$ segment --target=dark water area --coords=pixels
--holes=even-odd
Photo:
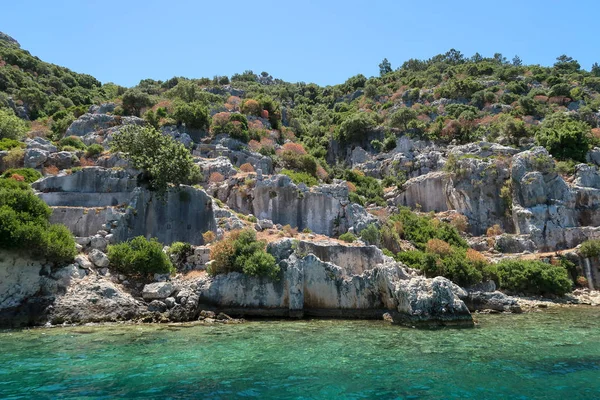
[[[355,321],[323,320],[250,322],[238,325],[193,326],[129,325],[0,331],[0,398],[5,399],[100,399],[123,398],[164,399],[198,398],[207,399],[254,398],[267,399],[536,399],[600,399],[600,308],[581,308],[547,309],[542,312],[514,315],[476,315],[479,325],[473,329],[420,330],[390,325],[382,321]]]

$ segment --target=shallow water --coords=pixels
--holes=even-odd
[[[0,399],[29,398],[196,398],[217,399],[240,398],[358,399],[371,398],[396,399],[600,399],[600,308],[570,308],[518,315],[479,315],[477,329],[420,330],[389,325],[379,321],[344,321],[334,320],[254,322],[238,325],[171,327],[163,325],[82,327],[0,332]]]

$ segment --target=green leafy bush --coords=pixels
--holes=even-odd
[[[298,172],[286,169],[281,170],[281,174],[285,175],[291,178],[294,183],[297,184],[303,183],[308,186],[316,186],[318,183],[317,179],[312,175],[305,172]]]
[[[366,243],[370,245],[379,245],[381,237],[380,231],[378,227],[374,224],[370,224],[364,229],[360,233],[361,239]]]
[[[384,194],[383,189],[378,180],[372,177],[365,176],[362,172],[355,170],[344,171],[343,178],[352,183],[356,186],[356,191],[354,194],[354,198],[359,197],[358,201],[353,200],[353,198],[350,198],[351,201],[356,202],[363,205],[366,204],[374,203],[380,206],[385,206],[385,202],[383,198]],[[351,196],[354,193],[350,193]]]
[[[498,284],[501,289],[516,293],[523,293],[537,295],[546,295],[550,294],[559,295],[563,295],[572,290],[573,282],[569,279],[567,271],[564,267],[544,263],[539,261],[519,260],[505,260],[496,265],[499,283]]]
[[[59,145],[63,150],[67,147],[76,148],[74,149],[82,150],[86,150],[87,147],[79,137],[75,136],[69,136],[64,138],[63,138],[59,141]]]
[[[0,139],[11,139],[15,140],[23,137],[28,130],[28,124],[13,114],[12,111],[0,108]]]
[[[36,181],[42,177],[41,173],[31,168],[21,168],[17,169],[10,169],[6,171],[2,174],[2,178],[10,178],[14,175],[18,175],[24,177],[24,182],[28,183],[32,183]]]
[[[75,242],[67,228],[61,225],[53,225],[49,223],[50,209],[42,200],[35,195],[27,183],[23,182],[18,182],[12,179],[0,179],[0,248],[11,250],[22,250],[35,257],[43,258],[52,262],[61,263],[71,261],[76,254]]]
[[[206,106],[198,102],[188,104],[186,103],[177,103],[174,110],[174,118],[180,123],[185,123],[186,127],[196,129],[208,130],[210,123],[210,119],[208,110]]]
[[[162,134],[151,127],[144,127],[129,125],[121,129],[119,134],[114,135],[111,145],[112,151],[123,151],[132,162],[134,167],[144,171],[151,189],[155,190],[160,197],[164,196],[171,183],[177,187],[181,184],[193,184],[200,174],[199,168],[195,164],[190,152],[183,145],[167,135]]]
[[[0,139],[0,151],[5,151],[20,147],[21,148],[25,147],[25,144],[16,140],[7,138],[2,138],[4,139]]]
[[[357,239],[355,235],[349,232],[347,232],[340,235],[339,238],[341,240],[348,243],[352,243],[356,241],[356,239]]]
[[[207,271],[212,276],[234,272],[239,272],[254,276],[264,276],[274,280],[279,278],[280,268],[277,264],[273,256],[265,252],[266,242],[256,240],[256,232],[250,228],[244,230],[232,232],[230,236],[212,245],[211,250],[211,263]]]
[[[367,133],[374,127],[374,121],[367,113],[361,112],[350,116],[341,123],[337,133],[337,138],[344,142],[350,142],[359,140],[367,137]]]
[[[155,273],[163,274],[166,273],[172,273],[174,270],[173,266],[167,255],[162,251],[163,247],[155,238],[149,240],[142,236],[138,236],[128,241],[108,246],[108,255],[111,265],[118,271],[124,274],[142,276],[149,276]]]
[[[590,133],[591,129],[588,124],[570,117],[565,114],[555,114],[545,119],[535,137],[539,145],[543,146],[555,157],[562,160],[571,159],[578,161],[585,162],[585,157],[590,147],[591,141]]]
[[[597,240],[588,240],[582,243],[579,252],[583,257],[596,257],[600,256],[600,240],[596,239]]]
[[[102,145],[98,144],[93,144],[89,146],[88,145],[86,152],[86,157],[90,158],[95,157],[99,155],[104,152],[104,148]]]

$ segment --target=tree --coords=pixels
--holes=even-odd
[[[546,118],[542,124],[541,128],[536,134],[536,140],[539,145],[543,146],[555,157],[559,159],[572,159],[578,161],[585,162],[585,156],[589,149],[591,141],[590,135],[591,127],[586,123],[575,119],[565,114],[556,113]]]
[[[581,65],[575,60],[573,58],[563,54],[563,55],[557,57],[554,66],[555,69],[562,73],[570,73],[579,71]]]
[[[517,55],[515,55],[512,60],[512,65],[515,66],[522,66],[522,62],[521,58]]]
[[[374,122],[368,114],[364,112],[360,112],[352,115],[343,121],[340,126],[338,132],[338,139],[349,142],[358,140],[369,131],[374,126]]]
[[[388,73],[392,72],[392,70],[391,63],[386,59],[388,58],[384,58],[380,64],[379,63],[380,76],[383,76],[387,74]]]
[[[28,126],[26,122],[15,116],[13,112],[9,110],[0,109],[0,139],[19,139],[28,131]]]
[[[148,94],[141,91],[137,89],[128,89],[123,95],[122,99],[123,103],[123,107],[128,114],[132,115],[139,116],[142,108],[149,107],[153,105],[151,98]]]
[[[596,62],[592,65],[591,69],[591,73],[596,77],[600,77],[600,65]]]
[[[190,104],[180,103],[176,104],[174,110],[174,116],[178,123],[178,124],[185,123],[186,127],[194,129],[208,130],[210,123],[209,113],[207,107],[197,101]]]
[[[399,109],[391,115],[390,120],[390,124],[392,127],[399,128],[403,130],[407,130],[409,122],[416,119],[417,115],[416,111],[408,107],[404,107]]]
[[[127,125],[121,129],[120,133],[114,135],[110,148],[114,151],[122,151],[132,162],[134,167],[143,171],[144,176],[152,190],[156,191],[159,197],[163,197],[171,184],[177,187],[181,184],[190,184],[197,180],[200,173],[198,166],[196,166],[190,153],[183,145],[169,136],[162,134],[151,127],[142,127],[135,125]]]

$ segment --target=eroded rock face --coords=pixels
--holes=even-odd
[[[284,175],[277,175],[261,179],[257,179],[253,188],[243,187],[236,182],[225,183],[218,191],[218,197],[227,202],[228,206],[237,211],[247,214],[252,214],[259,219],[267,219],[276,224],[289,225],[300,230],[307,228],[316,233],[332,236],[345,232],[352,227],[355,232],[359,232],[371,223],[376,223],[376,218],[368,213],[364,208],[356,204],[351,204],[348,199],[348,188],[345,182],[339,182],[307,188],[304,184],[297,185],[292,182],[290,178]]]
[[[600,191],[597,167],[578,166],[574,185],[570,187],[555,170],[553,160],[544,148],[538,147],[531,150],[514,155],[512,164],[513,204],[513,218],[517,234],[528,234],[540,250],[548,250],[571,248],[587,239],[600,237],[600,230],[596,227],[600,221]]]
[[[43,200],[54,209],[50,222],[65,224],[76,236],[83,237],[93,236],[101,229],[109,230],[114,241],[123,241],[136,236],[157,237],[162,243],[169,244],[175,241],[184,241],[196,245],[203,244],[202,234],[210,230],[216,232],[216,223],[212,206],[212,199],[202,190],[186,186],[168,192],[163,199],[157,197],[154,193],[139,187],[136,178],[123,170],[113,170],[100,167],[89,167],[68,175],[51,176],[37,181],[33,186]],[[103,249],[105,246],[91,246]]]
[[[464,303],[460,300],[459,295],[467,295],[461,289],[445,278],[440,277],[429,279],[416,275],[401,264],[388,259],[358,273],[361,268],[347,265],[343,267],[321,260],[311,253],[299,259],[294,253],[281,262],[282,271],[278,281],[232,273],[207,279],[199,283],[200,302],[212,305],[224,310],[245,314],[292,316],[312,315],[317,316],[339,316],[369,318],[380,318],[384,312],[391,312],[397,322],[413,324],[421,322],[428,323],[473,324],[470,314]],[[288,242],[283,240],[280,250],[273,252],[281,256],[287,255]],[[342,261],[343,256],[338,253],[337,258]]]

